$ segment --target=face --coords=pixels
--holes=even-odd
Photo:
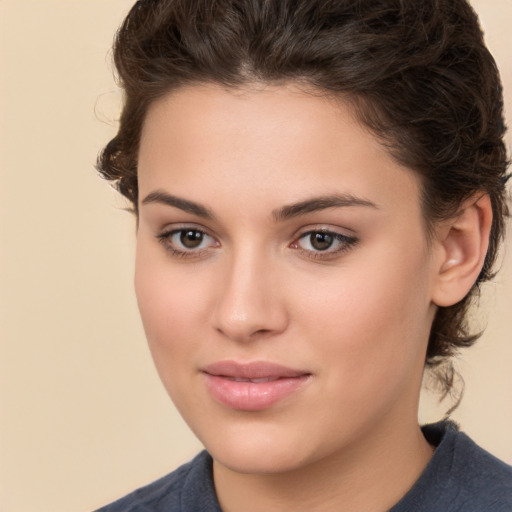
[[[237,471],[271,473],[291,470],[326,458],[341,456],[402,424],[417,423],[417,403],[428,335],[435,309],[431,301],[434,271],[421,214],[418,180],[413,173],[395,162],[377,140],[356,121],[347,105],[287,86],[230,91],[214,86],[190,86],[173,93],[155,103],[148,112],[141,141],[139,160],[140,213],[137,238],[136,293],[150,349],[163,384],[186,421],[219,464]]]

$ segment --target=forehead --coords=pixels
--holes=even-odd
[[[141,197],[160,187],[187,196],[192,194],[195,199],[209,204],[213,197],[224,197],[228,192],[244,200],[246,206],[255,203],[272,209],[286,203],[301,200],[311,194],[322,195],[336,193],[370,197],[373,203],[402,201],[407,208],[418,209],[419,185],[416,174],[397,163],[386,149],[356,118],[350,104],[341,100],[310,93],[292,85],[256,87],[232,90],[212,85],[184,87],[155,102],[149,110],[144,124],[139,153],[139,188]]]

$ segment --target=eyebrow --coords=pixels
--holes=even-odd
[[[317,197],[312,198],[288,205],[273,211],[272,214],[274,221],[279,222],[302,215],[331,208],[348,207],[365,207],[378,209],[377,205],[369,200],[357,197],[351,194],[337,194]],[[213,212],[208,208],[192,201],[177,197],[160,190],[149,193],[143,200],[141,204],[147,204],[156,203],[177,208],[202,218],[211,219],[215,218]]]
[[[336,194],[326,196],[316,197],[292,204],[273,211],[272,215],[276,222],[285,220],[309,213],[319,211],[330,208],[347,207],[354,207],[354,206],[378,209],[377,205],[371,201],[348,194]]]
[[[177,208],[200,217],[208,219],[214,219],[215,217],[210,209],[206,208],[206,207],[192,201],[177,197],[162,191],[158,190],[149,194],[143,199],[142,204],[147,204],[156,203]]]

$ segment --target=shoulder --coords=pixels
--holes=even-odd
[[[473,507],[466,510],[486,510],[499,512],[512,510],[512,468],[483,449],[474,442],[465,434],[457,430],[455,426],[451,425],[447,428],[453,431],[453,462],[451,468],[451,481],[456,484],[460,500]]]
[[[218,510],[213,485],[211,466],[212,462],[210,457],[204,450],[191,461],[183,465],[174,471],[150,484],[136,490],[124,497],[96,511],[97,512],[181,512],[196,510],[210,511],[214,512]]]
[[[433,457],[415,485],[397,505],[390,512],[407,512],[411,510],[418,512],[496,512],[512,512],[512,467],[501,461],[477,445],[452,422],[446,421],[423,427],[423,433],[430,444],[436,447]]]

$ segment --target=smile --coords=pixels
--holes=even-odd
[[[250,382],[254,383],[267,382],[278,380],[278,378],[262,378],[250,379],[246,378],[230,377],[225,377],[230,380],[234,380],[236,382]]]
[[[222,361],[205,367],[202,372],[205,377],[208,390],[214,399],[221,404],[231,409],[247,411],[258,411],[268,409],[300,389],[312,376],[310,372],[293,369],[272,363],[264,362],[255,362],[247,364],[241,364],[231,361]]]

